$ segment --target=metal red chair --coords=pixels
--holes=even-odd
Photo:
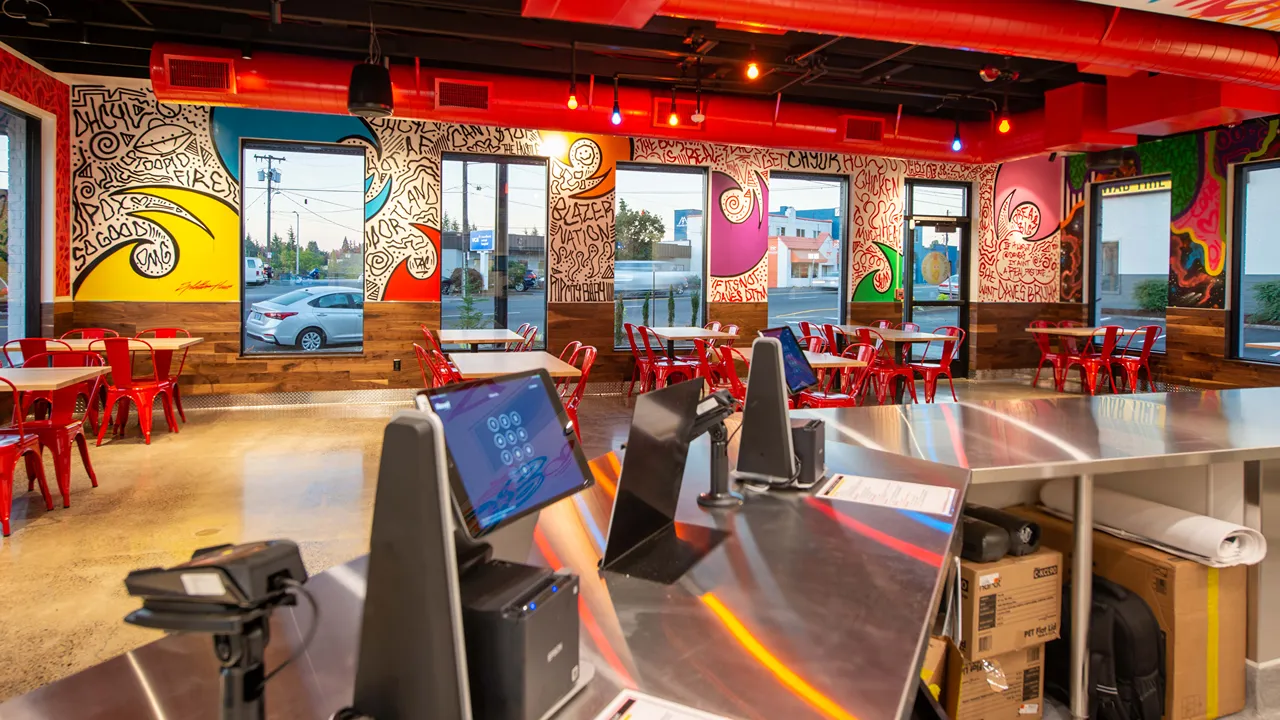
[[[720,354],[713,342],[700,339],[694,339],[695,355],[698,364],[695,377],[703,378],[711,390],[730,389],[728,379],[725,374]]]
[[[582,346],[582,342],[574,340],[569,343],[564,347],[559,355],[559,359],[564,362],[571,364],[575,353]],[[555,382],[559,396],[563,399],[566,397],[566,391],[571,378],[557,378]]]
[[[704,325],[704,329],[715,331],[719,331],[723,325],[718,321],[712,321]]]
[[[951,366],[965,338],[965,330],[955,326],[942,326],[935,329],[934,334],[951,336],[952,340],[943,341],[939,362],[934,363],[925,361],[909,363],[910,368],[921,375],[925,384],[925,403],[934,403],[938,381],[941,376],[947,377],[954,400],[959,401],[955,392]],[[926,344],[923,356],[927,358],[929,349],[934,340]]]
[[[918,402],[915,384],[914,369],[909,365],[900,364],[893,358],[888,356],[885,351],[887,345],[878,331],[868,327],[860,327],[858,331],[858,343],[872,346],[876,352],[875,362],[870,366],[869,373],[876,385],[877,402],[883,404],[894,382],[903,382],[910,393],[913,402]]]
[[[77,417],[75,411],[78,396],[86,395],[95,402],[102,380],[100,376],[77,386],[53,392],[55,396],[48,419],[26,421],[25,430],[38,438],[42,450],[48,447],[54,463],[55,479],[65,507],[70,507],[70,492],[72,444],[77,445],[82,462],[93,487],[97,487],[98,483],[90,459],[84,427],[85,417],[89,411],[87,404],[85,413]],[[33,355],[25,360],[23,367],[101,367],[104,363],[97,352],[77,351],[60,351]],[[5,429],[0,434],[11,432]]]
[[[518,352],[524,352],[532,350],[536,340],[539,328],[533,325],[528,325],[522,334],[524,338],[524,342],[515,344]]]
[[[735,324],[729,324],[722,327],[721,331],[727,334],[736,335],[740,332],[739,326]],[[722,340],[717,343],[717,346],[721,345],[733,347],[738,339],[735,337]]]
[[[750,363],[740,351],[730,346],[721,345],[717,349],[721,358],[722,369],[721,374],[727,384],[727,388],[737,402],[737,408],[741,409],[746,397],[747,387],[738,373],[736,362],[740,362],[749,375]]]
[[[186,423],[185,412],[182,402],[179,379],[185,366],[188,350],[183,348],[176,372],[171,372],[174,350],[155,350],[155,360],[158,364],[154,369],[154,378],[171,383],[173,403],[181,420]],[[148,328],[136,334],[134,338],[145,339],[147,335],[159,339],[169,339],[181,337],[190,338],[191,334],[183,328]]]
[[[1112,362],[1119,365],[1124,369],[1128,388],[1132,392],[1138,391],[1141,378],[1141,371],[1146,370],[1147,386],[1149,391],[1154,390],[1154,386],[1149,361],[1153,346],[1159,339],[1164,329],[1157,325],[1146,325],[1137,328],[1137,332],[1129,336],[1121,353],[1112,355]],[[1141,345],[1135,354],[1132,347],[1133,341],[1138,337],[1142,338]]]
[[[47,510],[53,510],[53,503],[43,466],[39,439],[36,435],[27,433],[22,416],[18,414],[13,425],[5,429],[10,432],[0,435],[0,529],[6,538],[10,533],[10,523],[16,465],[20,458],[25,460],[28,477],[38,482]],[[7,385],[16,408],[20,400],[20,394],[12,382],[0,376],[0,392]]]
[[[889,320],[877,320],[872,323],[870,327],[881,329],[893,329],[894,325],[893,321]]]
[[[862,405],[865,400],[865,396],[869,383],[875,380],[872,370],[877,358],[877,352],[874,345],[862,343],[853,343],[846,347],[840,356],[861,361],[866,365],[860,368],[845,368],[840,371],[842,386],[845,392],[858,398],[858,404]]]
[[[1077,366],[1081,368],[1081,386],[1091,395],[1096,394],[1098,375],[1105,372],[1109,380],[1112,392],[1117,392],[1112,367],[1114,360],[1113,356],[1123,327],[1115,325],[1109,325],[1102,328],[1105,332],[1100,349],[1092,352],[1086,350],[1067,359],[1064,371],[1064,378],[1071,368]]]
[[[697,372],[697,364],[686,360],[671,359],[664,354],[665,348],[661,338],[649,327],[639,325],[638,329],[647,361],[647,370],[641,392],[666,387],[672,376],[680,378],[692,378]]]
[[[1082,346],[1079,338],[1067,336],[1060,336],[1060,352],[1063,356],[1064,362],[1073,356],[1092,351],[1092,338],[1086,338]],[[1058,327],[1063,328],[1074,328],[1085,327],[1084,323],[1072,320],[1064,320],[1059,323]]]
[[[529,323],[523,323],[516,329],[515,333],[523,338],[523,340],[506,344],[505,350],[508,352],[519,352],[525,350],[525,345],[529,343],[528,336],[528,330],[533,326]]]
[[[129,402],[133,403],[138,409],[139,423],[146,444],[150,444],[154,402],[159,396],[169,429],[175,433],[179,431],[174,415],[170,383],[152,378],[138,378],[133,375],[131,343],[141,343],[146,346],[153,367],[158,367],[154,348],[146,340],[122,338],[117,336],[94,340],[89,344],[89,351],[105,353],[111,369],[103,418],[99,425],[97,444],[101,445],[110,421],[112,409],[118,404],[114,433],[123,434],[128,416]]]
[[[61,339],[83,339],[94,340],[118,337],[120,336],[117,331],[105,328],[81,328],[69,331],[60,336]]]
[[[21,365],[25,367],[25,360],[36,355],[50,353],[50,346],[60,351],[71,351],[71,346],[60,340],[41,338],[20,338],[7,341],[0,349],[4,356],[6,364],[10,367],[18,367],[20,363],[10,354],[16,346],[23,361]],[[24,416],[35,407],[38,418],[42,418],[51,404],[51,391],[28,391],[18,393],[22,403],[14,405],[14,412]],[[96,425],[96,411],[93,421]]]
[[[641,384],[641,393],[645,392],[645,384],[648,373],[648,364],[647,357],[640,351],[635,338],[636,326],[631,323],[624,323],[624,329],[627,336],[634,362],[633,371],[626,395],[630,397],[633,393],[635,384],[638,380]]]
[[[434,373],[426,348],[414,342],[413,346],[416,359],[421,373],[424,389],[432,389],[434,386]]]
[[[1054,386],[1056,390],[1062,391],[1062,376],[1065,365],[1065,356],[1061,353],[1053,350],[1051,337],[1044,333],[1033,332],[1032,335],[1036,343],[1041,356],[1032,383],[1033,387],[1037,386],[1039,376],[1044,364],[1049,363],[1054,376]],[[1030,329],[1041,329],[1057,327],[1055,322],[1043,320],[1038,320],[1030,322]]]
[[[435,350],[428,350],[426,355],[429,367],[432,369],[435,386],[440,387],[451,384],[464,381],[463,376],[444,354]]]
[[[444,353],[434,333],[424,324],[420,324],[420,330],[424,337],[425,342],[424,349],[432,349]]]
[[[906,332],[920,332],[920,325],[913,322],[904,322],[897,325],[897,329]]]
[[[580,374],[564,402],[564,407],[579,441],[581,441],[580,427],[578,417],[578,409],[584,395],[590,372],[593,366],[597,353],[597,347],[579,344],[567,362],[579,369]]]

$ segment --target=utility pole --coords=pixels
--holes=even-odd
[[[279,173],[273,165],[277,162],[284,162],[286,158],[269,155],[262,155],[254,154],[254,160],[261,162],[266,162],[268,168],[264,171],[259,168],[259,181],[265,179],[267,183],[267,212],[266,245],[269,249],[272,238],[271,232],[273,184],[280,182]]]
[[[464,298],[469,295],[470,247],[470,235],[468,209],[468,197],[469,193],[468,174],[469,161],[463,159],[462,166],[462,182],[463,186],[462,205],[462,231],[464,247],[464,265],[461,275],[461,293]]]
[[[300,252],[300,217],[299,212],[296,210],[292,212],[295,214],[295,277],[299,274]]]

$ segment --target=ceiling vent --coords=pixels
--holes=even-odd
[[[226,59],[169,55],[166,59],[167,71],[169,84],[173,87],[191,90],[205,90],[213,92],[234,92],[234,74],[231,59]]]
[[[884,120],[880,118],[853,116],[842,116],[844,126],[843,142],[857,142],[878,143],[882,141],[884,136]]]
[[[475,110],[489,110],[490,95],[492,86],[488,83],[445,79],[437,79],[435,96],[437,109],[448,108],[457,108]]]

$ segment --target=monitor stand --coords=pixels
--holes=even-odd
[[[799,474],[794,451],[788,409],[788,397],[781,344],[777,339],[761,337],[753,342],[752,357],[744,406],[737,464],[733,474],[734,479],[749,485],[780,486],[790,485]]]

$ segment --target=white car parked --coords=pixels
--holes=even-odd
[[[363,341],[363,294],[357,289],[335,286],[316,286],[297,289],[271,299],[253,304],[245,324],[245,333],[256,340],[283,346],[293,346],[302,351],[313,352],[332,345],[358,343]]]

